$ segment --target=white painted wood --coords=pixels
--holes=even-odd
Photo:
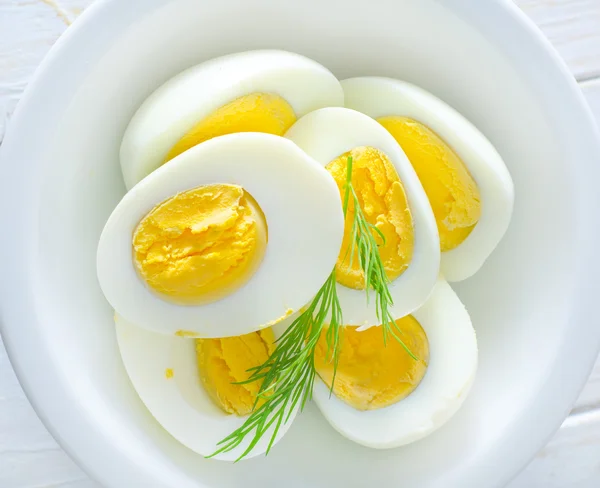
[[[600,484],[600,411],[596,410],[569,417],[550,443],[539,453],[534,461],[507,488],[598,488]]]
[[[539,27],[550,40],[565,60],[577,79],[582,80],[589,79],[600,76],[600,0],[514,0]]]
[[[59,447],[41,423],[23,393],[13,372],[0,338],[0,488],[100,488],[97,484],[90,480]],[[92,0],[0,0],[0,144],[2,140],[6,123],[13,111],[20,96],[33,72],[52,45],[65,29]]]
[[[90,4],[93,0],[0,0],[0,143],[3,136],[6,122],[12,113],[20,96],[33,72],[57,38],[82,10]]]
[[[31,74],[52,44],[64,29],[93,0],[0,0],[0,142],[4,131],[5,122],[14,109],[15,105]],[[552,42],[566,61],[578,80],[590,79],[600,75],[600,0],[514,0],[526,12]]]
[[[88,478],[58,446],[42,425],[24,395],[11,368],[0,339],[0,488],[100,488]],[[60,34],[92,0],[0,0],[0,143],[6,123],[35,68]],[[531,465],[511,484],[509,488],[596,488],[600,486],[600,359],[587,385],[570,416],[553,439],[539,454]],[[583,82],[581,86],[594,112],[600,121],[600,0],[516,0],[517,4],[537,23],[561,53],[577,78],[581,80],[598,79]]]
[[[26,398],[12,370],[3,345],[0,338],[0,488],[98,488],[70,459],[57,445],[38,418]]]

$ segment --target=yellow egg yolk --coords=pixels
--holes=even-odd
[[[414,168],[423,186],[432,207],[439,233],[442,252],[451,250],[459,246],[471,232],[479,220],[481,213],[480,193],[476,183],[460,158],[441,138],[426,126],[414,120],[404,117],[391,116],[378,119],[378,122],[386,128],[401,146]]]
[[[326,167],[336,182],[343,202],[346,182],[348,157],[352,157],[353,164],[352,173],[352,184],[358,198],[359,203],[367,221],[378,229],[386,237],[384,242],[376,232],[373,233],[378,244],[381,258],[388,278],[393,281],[404,272],[412,259],[414,242],[413,222],[405,192],[395,167],[384,153],[372,147],[358,147],[330,162]],[[349,250],[352,246],[352,230],[355,214],[354,203],[351,198],[346,217],[343,241],[336,265],[336,276],[339,283],[345,286],[356,289],[364,289],[365,283],[364,275],[355,252],[351,263]]]
[[[429,358],[429,345],[426,334],[416,319],[411,315],[395,321],[402,332],[402,339],[418,360],[413,359],[406,351],[399,342],[390,337],[384,345],[382,327],[372,327],[360,333],[356,327],[347,326],[341,329],[339,359],[333,391],[338,398],[359,411],[372,410],[387,407],[402,400],[415,390],[425,375]],[[331,387],[333,372],[333,363],[327,348],[326,329],[321,334],[315,352],[315,366],[318,373],[327,386]]]
[[[198,123],[186,134],[181,138],[169,152],[164,162],[166,162],[194,146],[212,138],[223,135],[242,132],[260,132],[282,136],[296,120],[296,116],[292,108],[286,100],[276,94],[253,93],[238,98],[219,108]]]
[[[216,339],[196,339],[196,345],[198,368],[202,384],[215,404],[227,413],[242,416],[250,414],[254,406],[260,386],[260,382],[253,382],[245,384],[234,384],[250,379],[249,369],[263,364],[275,348],[275,340],[272,329],[268,328],[242,336]],[[264,403],[260,400],[258,405]]]
[[[170,301],[185,304],[200,304],[217,300],[231,293],[244,284],[258,268],[265,254],[267,242],[267,226],[263,213],[254,199],[240,186],[225,184],[213,184],[193,189],[179,194],[158,205],[143,218],[133,233],[133,257],[138,273],[152,290]]]

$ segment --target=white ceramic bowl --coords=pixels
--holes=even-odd
[[[596,323],[596,278],[600,273],[597,254],[600,166],[598,135],[577,86],[558,57],[530,22],[509,1],[482,0],[305,0],[293,2],[278,0],[103,0],[93,5],[56,45],[39,70],[9,126],[2,149],[0,184],[1,237],[0,298],[3,337],[18,375],[37,412],[62,445],[95,478],[112,488],[401,486],[407,488],[482,488],[502,486],[532,457],[566,416],[589,372],[599,346],[600,330]],[[459,414],[437,433],[413,445],[383,452],[360,447],[337,435],[312,407],[297,422],[270,456],[232,465],[202,459],[176,442],[149,415],[129,383],[117,350],[112,314],[97,285],[94,254],[102,225],[124,192],[118,160],[119,144],[127,122],[144,98],[165,79],[195,63],[221,54],[254,48],[280,48],[302,53],[321,62],[339,76],[374,75],[397,77],[419,84],[456,107],[490,138],[507,162],[517,187],[514,217],[506,238],[480,273],[457,288],[470,311],[480,340],[480,368],[472,393]]]

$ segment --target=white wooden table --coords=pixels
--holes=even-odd
[[[0,339],[0,488],[99,488],[68,457],[57,445],[39,421],[24,395],[12,370]],[[0,144],[7,123],[14,108],[33,71],[55,40],[92,0],[0,0]],[[600,488],[600,360],[595,369],[571,414],[559,431],[524,472],[508,488]],[[600,119],[600,0],[516,0],[520,7],[536,22],[557,48],[573,72],[599,121]]]

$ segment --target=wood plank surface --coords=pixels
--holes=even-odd
[[[581,81],[590,79],[600,76],[600,0],[517,0],[516,2],[531,19],[537,24],[563,57],[577,79]]]
[[[0,339],[0,488],[99,488],[68,457],[58,446],[42,425],[25,397],[11,368]],[[0,143],[7,123],[22,92],[35,68],[58,37],[86,6],[90,4],[92,0],[0,0]],[[600,488],[600,360],[594,370],[572,413],[552,440],[539,454],[531,465],[510,484],[510,488]],[[600,121],[600,0],[517,0],[517,4],[526,12],[552,42],[563,57],[577,79],[596,116]]]

